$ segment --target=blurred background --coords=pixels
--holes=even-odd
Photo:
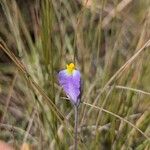
[[[82,102],[79,107],[79,112],[78,141],[79,145],[78,149],[87,150],[150,150],[150,0],[57,0],[0,0],[0,140],[10,144],[14,149],[31,150],[62,150],[73,149],[73,141],[74,135],[73,131],[74,123],[74,113],[73,108],[69,101],[65,100],[66,96],[58,84],[57,78],[57,74],[60,70],[65,69],[67,63],[72,62],[76,64],[76,68],[81,71],[83,82]]]

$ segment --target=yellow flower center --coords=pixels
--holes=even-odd
[[[66,65],[68,74],[70,74],[71,75],[75,69],[75,65],[72,63]]]

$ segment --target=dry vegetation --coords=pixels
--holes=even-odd
[[[65,95],[59,86],[56,78],[58,71],[64,68],[67,62],[74,62],[82,74],[83,82],[83,87],[82,102],[79,108],[79,125],[78,130],[79,134],[78,141],[80,150],[133,150],[150,150],[150,0],[46,0],[0,0],[0,139],[9,143],[16,149],[20,149],[21,145],[26,145],[26,150],[62,150],[73,149],[73,140],[74,136],[73,129],[74,124],[73,109],[70,103],[64,99]]]

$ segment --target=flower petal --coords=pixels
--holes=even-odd
[[[59,83],[63,88],[67,95],[70,99],[73,104],[77,104],[79,103],[80,93],[80,86],[81,86],[80,84],[81,76],[79,71],[78,70],[74,70],[71,76],[69,73],[68,75],[67,70],[63,70],[59,72],[58,77]]]

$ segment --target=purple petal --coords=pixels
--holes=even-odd
[[[79,71],[78,70],[74,70],[72,74],[71,75],[67,73],[67,70],[63,70],[59,72],[58,77],[59,83],[63,88],[66,93],[66,94],[70,99],[73,104],[77,104],[79,103],[80,93],[80,88],[81,76]]]

